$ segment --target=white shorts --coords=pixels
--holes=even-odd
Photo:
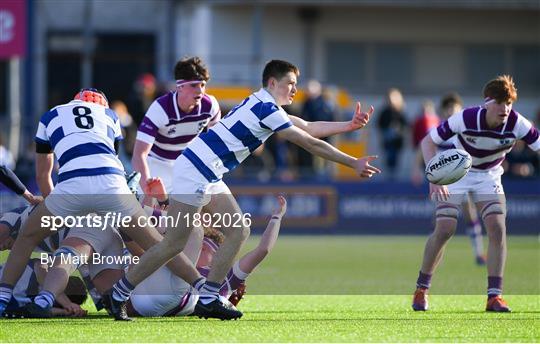
[[[469,171],[463,178],[456,182],[447,186],[450,194],[450,199],[445,203],[450,203],[458,205],[467,200],[467,194],[470,194],[473,202],[475,203],[493,200],[504,200],[504,190],[501,181],[501,176],[503,172],[502,168],[488,171]]]
[[[72,178],[57,184],[50,195],[46,197],[45,204],[48,210],[55,216],[84,215],[91,213],[96,213],[100,215],[114,212],[123,216],[132,216],[142,209],[135,196],[131,193],[124,177],[116,174],[104,174],[106,175],[84,176]]]
[[[136,286],[130,298],[133,307],[138,314],[142,316],[164,316],[177,307],[184,301],[185,305],[175,315],[181,316],[188,315],[192,313],[198,300],[198,295],[194,294],[191,286],[186,282],[174,274],[167,267],[162,267]]]
[[[93,251],[101,256],[116,257],[122,257],[124,254],[124,247],[122,238],[115,228],[109,226],[103,230],[101,228],[79,227],[73,227],[65,238],[73,237],[81,239],[88,243],[92,247]],[[122,270],[126,267],[122,264],[111,264],[107,263],[97,264],[92,264],[92,257],[89,257],[88,262],[89,272],[92,279],[96,277],[100,272],[106,269],[113,269]]]
[[[173,182],[173,192],[170,196],[179,202],[199,207],[204,206],[210,202],[211,195],[218,194],[231,194],[231,192],[227,185],[221,180],[214,182],[209,182],[196,168],[188,159],[181,155],[176,161],[174,165]]]
[[[162,181],[166,191],[169,195],[173,190],[172,185],[173,173],[174,161],[169,161],[163,160],[150,156],[147,157],[147,162],[150,172],[150,177],[159,177]]]

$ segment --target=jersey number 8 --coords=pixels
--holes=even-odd
[[[75,118],[75,123],[78,128],[85,129],[91,129],[94,127],[94,123],[93,119],[90,115],[91,113],[91,109],[87,107],[82,106],[78,106],[73,108],[73,113],[76,117]]]

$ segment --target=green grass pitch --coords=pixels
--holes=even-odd
[[[486,268],[475,266],[468,240],[464,237],[456,237],[450,242],[443,262],[433,280],[430,312],[419,313],[411,311],[410,302],[426,237],[386,236],[344,236],[340,237],[320,236],[281,236],[271,255],[248,280],[248,293],[239,305],[245,314],[241,320],[229,322],[191,318],[139,318],[131,323],[116,323],[102,313],[91,311],[87,319],[21,320],[0,319],[0,342],[261,342],[540,342],[540,243],[538,237],[508,236],[508,259],[504,284],[505,297],[514,311],[509,314],[485,313]],[[256,244],[257,238],[252,238],[244,251]]]

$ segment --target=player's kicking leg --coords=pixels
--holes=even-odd
[[[502,298],[502,294],[503,276],[507,252],[506,241],[506,231],[505,218],[506,208],[503,194],[498,200],[487,201],[478,203],[485,224],[489,242],[488,249],[487,267],[488,273],[488,286],[487,293],[488,299],[486,307],[486,311],[501,312],[510,312],[510,308]]]
[[[234,260],[248,236],[249,236],[250,228],[244,220],[243,214],[233,195],[229,193],[212,194],[212,199],[205,209],[214,214],[221,214],[224,223],[217,223],[212,225],[222,229],[225,239],[218,249],[212,261],[212,266],[206,281],[200,291],[200,295],[199,300],[194,310],[194,314],[200,317],[212,317],[212,314],[221,313],[224,305],[219,298],[219,291],[226,275],[234,264]],[[224,228],[225,219],[232,219],[232,226]],[[241,317],[243,313],[230,312],[233,318]]]
[[[412,308],[416,311],[425,311],[429,309],[428,296],[428,291],[431,285],[431,279],[435,270],[442,258],[446,244],[456,231],[457,223],[457,219],[459,212],[458,206],[448,203],[439,203],[436,210],[436,224],[435,229],[428,239],[425,246],[422,265],[416,284],[416,290],[413,299]]]

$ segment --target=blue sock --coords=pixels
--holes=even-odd
[[[112,297],[117,301],[124,302],[122,301],[127,301],[129,298],[131,293],[135,287],[127,280],[126,276],[125,276],[120,280],[113,286],[113,290]]]
[[[206,281],[205,283],[200,290],[199,301],[204,304],[207,304],[217,299],[218,299],[221,286],[221,284],[216,282],[214,282]]]
[[[40,307],[45,309],[50,308],[53,306],[55,298],[54,293],[53,295],[50,291],[43,290],[35,297],[34,302],[36,304]]]
[[[0,315],[1,315],[7,306],[11,299],[13,292],[13,286],[10,285],[5,283],[1,283],[0,286]]]

